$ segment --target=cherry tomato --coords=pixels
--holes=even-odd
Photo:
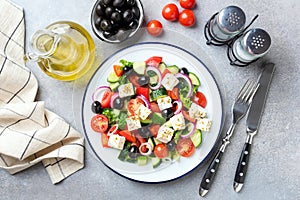
[[[162,143],[161,144],[157,144],[154,149],[154,153],[156,157],[160,158],[164,158],[168,156],[168,149],[166,145]]]
[[[126,130],[123,130],[118,133],[120,136],[124,136],[127,141],[134,143],[136,142],[136,139],[130,131]]]
[[[129,112],[133,115],[134,115],[136,110],[138,109],[140,105],[144,104],[144,103],[141,99],[137,98],[136,99],[132,99],[128,102],[127,107]]]
[[[179,98],[179,91],[178,93],[179,89],[176,87],[171,91],[172,90],[167,90],[168,97],[169,95],[171,99],[174,100],[178,100]]]
[[[161,112],[157,103],[153,102],[150,103],[150,108],[152,112]]]
[[[187,9],[191,9],[195,6],[196,2],[196,0],[180,0],[179,2],[181,7]]]
[[[105,91],[102,98],[101,103],[102,108],[110,108],[110,100],[113,94],[113,92],[107,91]]]
[[[164,69],[163,74],[162,72],[162,77],[163,79],[165,75],[169,73],[170,73],[172,72],[168,69]]]
[[[109,129],[107,133],[108,135],[111,134],[117,134],[121,131],[118,129],[118,125],[116,124],[114,125]]]
[[[94,116],[91,120],[91,125],[92,129],[96,132],[99,132],[104,133],[108,128],[108,119],[105,115],[101,114],[98,114]]]
[[[106,148],[110,147],[108,146],[108,142],[109,138],[107,134],[103,133],[101,135],[102,146],[105,148]]]
[[[180,138],[176,146],[176,149],[179,154],[184,157],[189,157],[194,153],[195,149],[195,147],[191,139],[189,138]]]
[[[162,57],[156,56],[154,56],[149,58],[145,61],[147,66],[151,66],[158,67],[159,65],[162,61]]]
[[[149,102],[149,89],[146,87],[137,87],[136,90],[136,94],[139,95],[143,95]]]
[[[158,133],[158,131],[160,127],[160,125],[156,124],[152,124],[149,129],[149,130],[154,137],[156,137]]]
[[[162,15],[166,20],[170,21],[174,21],[178,19],[179,13],[178,7],[174,3],[170,3],[170,4],[165,5],[162,10]]]
[[[123,66],[118,65],[114,65],[113,67],[116,75],[119,77],[122,76],[122,75],[124,71],[123,70]]]
[[[195,96],[194,97],[194,102],[201,106],[201,107],[205,108],[207,104],[207,101],[205,95],[201,92],[196,92]]]
[[[184,10],[181,13],[180,11],[179,17],[179,21],[181,25],[188,27],[190,27],[194,25],[196,20],[195,17],[194,12],[191,10],[186,10],[188,9]]]
[[[184,118],[191,122],[196,123],[196,119],[190,117],[188,111],[184,110],[182,110],[182,115],[183,113]]]
[[[154,36],[158,36],[162,33],[163,29],[163,27],[160,21],[156,20],[152,20],[148,22],[146,28],[147,26],[147,30],[150,35]]]

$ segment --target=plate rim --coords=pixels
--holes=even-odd
[[[87,141],[91,150],[92,150],[94,154],[97,158],[99,160],[108,168],[112,171],[120,176],[132,181],[137,182],[148,184],[156,184],[169,182],[174,181],[183,177],[191,173],[208,159],[208,158],[212,153],[214,151],[215,147],[218,142],[222,132],[222,130],[224,123],[224,104],[222,95],[220,87],[216,80],[211,71],[201,59],[200,59],[192,53],[183,48],[176,45],[164,42],[140,42],[135,44],[129,45],[118,50],[111,54],[105,59],[104,60],[95,71],[88,82],[88,84],[86,85],[81,104],[81,121],[84,134]],[[95,151],[95,150],[92,146],[89,138],[86,132],[86,128],[84,124],[84,114],[83,116],[84,100],[89,86],[92,81],[97,73],[106,62],[107,62],[114,56],[120,52],[125,51],[125,50],[136,46],[147,45],[149,44],[156,45],[163,45],[172,47],[180,50],[190,55],[191,56],[203,65],[210,75],[214,82],[218,91],[220,97],[221,109],[222,113],[221,116],[221,120],[219,132],[217,138],[209,152],[204,158],[201,162],[200,162],[193,168],[187,172],[174,178],[169,179],[160,181],[147,181],[139,180],[129,177],[114,169],[104,162]]]

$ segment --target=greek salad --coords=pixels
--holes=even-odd
[[[146,60],[135,62],[120,59],[119,63],[112,66],[112,70],[107,79],[108,85],[96,88],[92,96],[92,104],[91,108],[94,115],[91,120],[91,128],[96,132],[100,132],[103,147],[108,148],[114,148],[120,151],[118,159],[125,162],[135,163],[139,165],[145,165],[150,162],[155,169],[164,161],[175,161],[182,157],[188,157],[192,156],[196,148],[200,148],[202,141],[202,132],[209,132],[212,122],[206,110],[207,100],[204,93],[201,90],[201,83],[198,77],[192,72],[185,67],[181,68],[175,65],[168,65],[164,62],[162,57],[154,56]]]

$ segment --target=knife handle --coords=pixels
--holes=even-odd
[[[214,158],[211,162],[209,166],[204,175],[200,185],[199,193],[202,197],[203,196],[207,193],[211,186],[215,176],[218,168],[220,164],[220,162],[223,154],[224,153],[220,150],[219,149]]]
[[[251,145],[250,143],[246,142],[244,145],[243,150],[240,156],[239,162],[236,171],[234,181],[234,190],[237,192],[239,192],[241,189],[244,183],[248,167],[249,157],[250,157]]]

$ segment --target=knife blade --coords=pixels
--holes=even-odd
[[[250,152],[253,139],[257,132],[260,124],[263,113],[265,103],[270,85],[273,75],[275,68],[275,63],[266,63],[260,76],[258,81],[260,85],[254,97],[253,98],[252,103],[249,109],[247,118],[246,122],[247,128],[246,133],[247,131],[247,138],[242,151],[238,164],[235,175],[233,187],[236,192],[239,192],[243,187],[249,163]]]

